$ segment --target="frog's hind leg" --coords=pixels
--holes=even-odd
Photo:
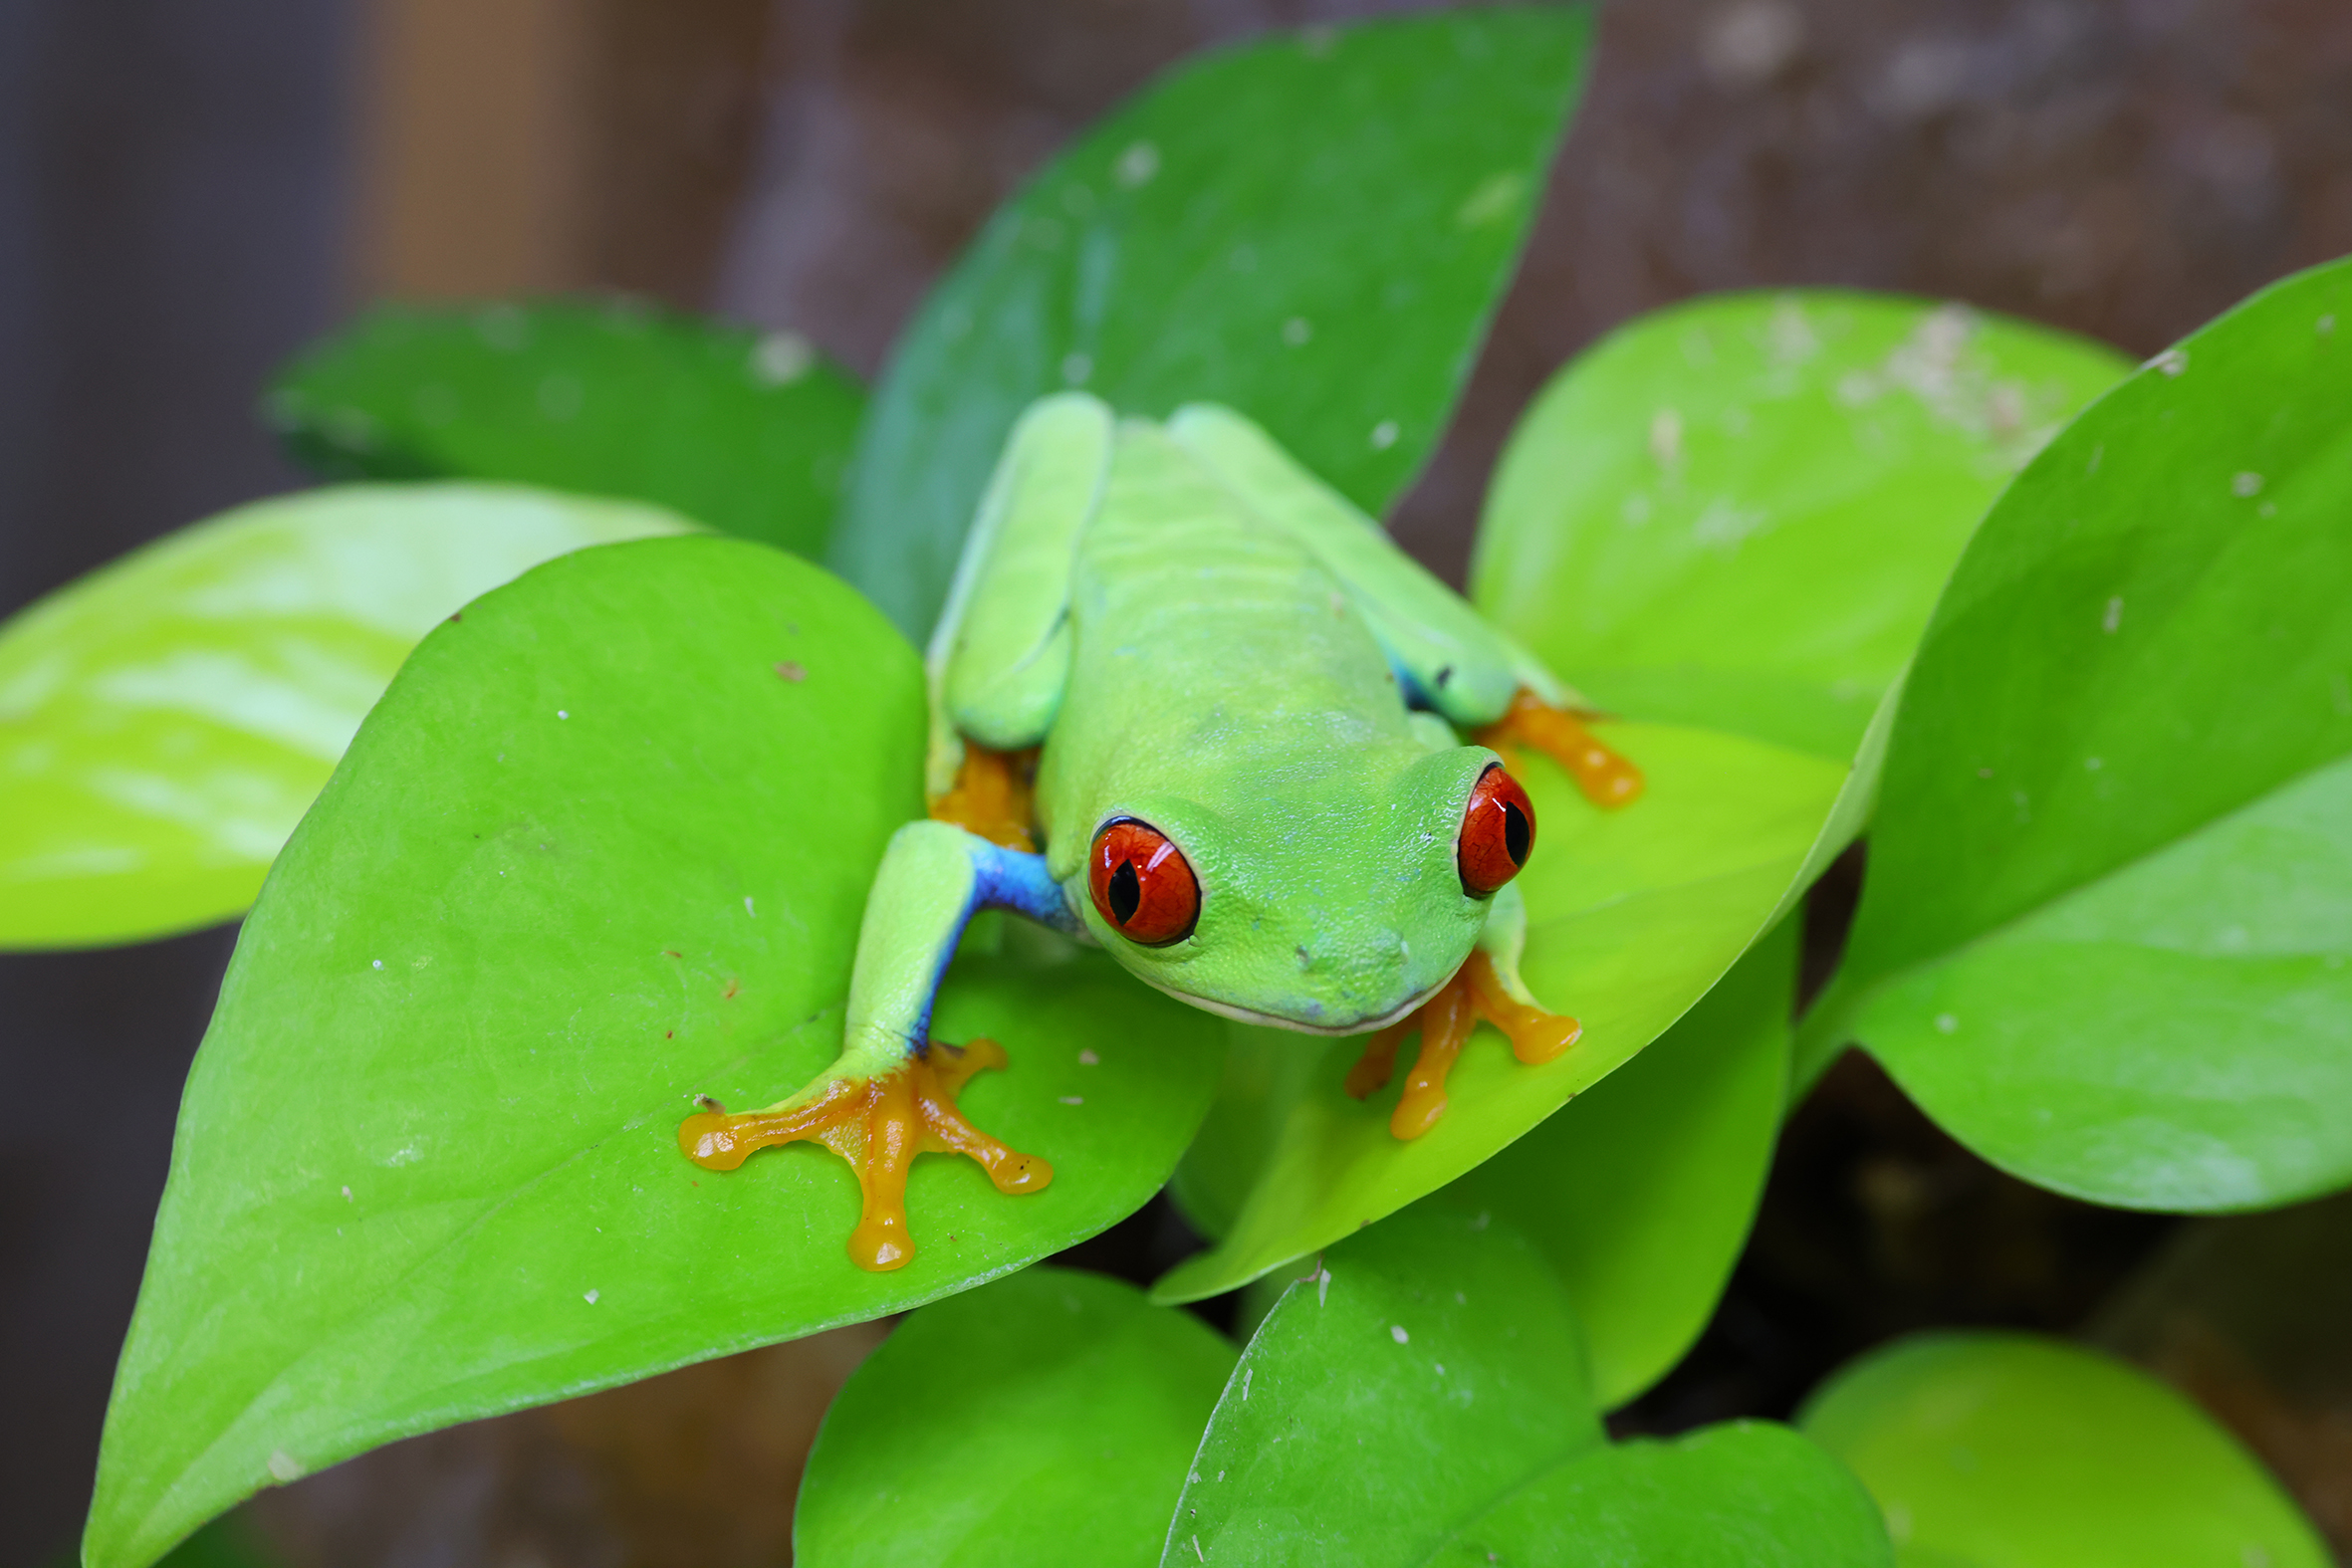
[[[957,1096],[976,1071],[1007,1066],[1007,1052],[993,1040],[979,1037],[960,1047],[930,1037],[930,1013],[941,976],[970,915],[983,907],[1009,908],[1064,929],[1074,923],[1041,856],[1007,850],[943,821],[910,822],[893,836],[867,903],[852,977],[842,1053],[824,1073],[790,1097],[761,1110],[732,1114],[711,1103],[677,1129],[681,1152],[705,1169],[732,1170],[762,1146],[819,1141],[852,1166],[861,1193],[861,1217],[848,1241],[850,1255],[861,1267],[884,1271],[902,1266],[915,1252],[905,1207],[906,1176],[917,1152],[961,1153],[982,1166],[1001,1193],[1042,1191],[1054,1174],[1047,1160],[1017,1151],[972,1125],[957,1106]]]
[[[1194,404],[1176,411],[1168,429],[1252,509],[1306,547],[1358,607],[1387,658],[1409,706],[1435,712],[1498,751],[1524,742],[1555,759],[1594,804],[1611,807],[1628,803],[1642,791],[1640,770],[1591,736],[1577,717],[1592,710],[1520,644],[1486,621],[1467,601],[1399,550],[1374,521],[1297,463],[1256,424],[1222,405]]]
[[[1479,1020],[1491,1022],[1510,1039],[1516,1059],[1531,1066],[1557,1058],[1574,1044],[1582,1029],[1576,1018],[1543,1010],[1529,992],[1519,973],[1526,928],[1525,906],[1515,883],[1500,890],[1479,943],[1458,973],[1414,1013],[1374,1035],[1346,1080],[1347,1093],[1361,1100],[1388,1082],[1398,1048],[1406,1036],[1418,1029],[1422,1042],[1389,1122],[1392,1135],[1405,1142],[1420,1137],[1444,1115],[1449,1103],[1446,1086],[1450,1071]]]
[[[925,656],[932,720],[925,789],[934,815],[1008,848],[1036,848],[1031,793],[1037,756],[1061,702],[1072,657],[1068,605],[1078,545],[1099,504],[1110,463],[1114,421],[1106,404],[1073,391],[1039,400],[1017,423],[971,527],[954,582]]]

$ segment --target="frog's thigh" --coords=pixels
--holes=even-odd
[[[1114,420],[1105,404],[1080,392],[1044,398],[1017,423],[972,529],[954,586],[930,652],[943,717],[957,732],[994,751],[1013,751],[1041,744],[1058,707],[1067,678],[1070,654],[1067,608],[1078,541],[1100,498],[1110,459]]]
[[[1036,1192],[1052,1180],[1047,1162],[1014,1150],[971,1125],[955,1104],[962,1086],[978,1069],[1007,1065],[1006,1052],[993,1040],[975,1039],[959,1047],[929,1038],[930,1012],[944,970],[971,915],[982,908],[1012,908],[1052,924],[1068,925],[1067,909],[1039,856],[1007,850],[946,823],[920,820],[900,828],[886,850],[866,905],[851,982],[842,1052],[830,1068],[796,1094],[760,1111],[732,1115],[713,1105],[680,1124],[680,1150],[705,1168],[731,1171],[762,1146],[802,1141],[820,1141],[850,1164],[860,1184],[862,1215],[848,1241],[850,1256],[863,1268],[885,1270],[902,1266],[915,1252],[903,1202],[908,1168],[921,1150],[961,1153],[981,1164],[1003,1193]]]
[[[1372,520],[1299,464],[1255,423],[1219,404],[1192,404],[1179,409],[1169,422],[1170,432],[1251,508],[1303,545],[1337,580],[1367,621],[1414,705],[1433,709],[1458,726],[1484,725],[1501,718],[1519,686],[1529,685],[1548,698],[1559,692],[1558,684],[1477,613],[1469,603],[1398,549]]]

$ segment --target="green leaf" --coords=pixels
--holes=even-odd
[[[1164,1568],[1201,1563],[1346,1564],[1353,1568],[1420,1564],[1453,1528],[1549,1463],[1602,1444],[1574,1316],[1542,1255],[1512,1232],[1437,1209],[1400,1216],[1335,1248],[1317,1271],[1291,1286],[1246,1349],[1195,1456],[1161,1558]]]
[[[1525,1484],[1460,1531],[1426,1561],[1430,1568],[1486,1568],[1497,1561],[1527,1568],[1883,1568],[1895,1561],[1886,1530],[1868,1493],[1842,1465],[1796,1432],[1773,1424],[1742,1421],[1706,1428],[1673,1442],[1635,1441],[1572,1458]]]
[[[763,1154],[735,1174],[702,1172],[678,1154],[674,1129],[696,1093],[757,1105],[800,1085],[834,1057],[860,909],[887,835],[919,809],[925,697],[915,654],[864,600],[817,568],[762,546],[707,537],[624,544],[563,558],[474,603],[414,652],[283,854],[244,930],[191,1075],[152,1250],[109,1417],[87,1549],[92,1568],[137,1568],[236,1497],[393,1438],[615,1384],[679,1364],[916,1305],[1017,1267],[1106,1227],[1160,1187],[1202,1113],[1217,1071],[1207,1018],[1133,984],[1104,958],[1044,937],[959,961],[937,1008],[941,1038],[996,1037],[1013,1060],[964,1091],[974,1122],[1057,1167],[1044,1193],[1008,1199],[968,1160],[918,1159],[908,1193],[918,1255],[898,1273],[864,1273],[843,1249],[859,1204],[849,1168],[814,1144]]]
[[[1845,761],[1917,643],[1942,584],[1978,520],[2013,473],[2084,403],[2129,372],[2129,362],[2103,345],[2018,322],[1914,300],[1828,290],[1718,296],[1655,313],[1620,329],[1557,374],[1516,428],[1491,490],[1471,579],[1479,604],[1606,709],[1740,733]]]
[[[1099,1568],[1156,1562],[1185,1469],[1235,1361],[1235,1348],[1187,1312],[1151,1305],[1135,1288],[1102,1276],[1040,1266],[924,1308],[902,1325],[851,1378],[829,1410],[809,1460],[794,1521],[794,1560],[806,1568],[920,1567]]]
[[[1235,1026],[1219,1100],[1178,1185],[1189,1209],[1220,1236],[1217,1246],[1178,1265],[1153,1288],[1159,1300],[1187,1300],[1221,1292],[1346,1235],[1477,1167],[1626,1062],[1684,1013],[1781,914],[1822,862],[1817,844],[1847,772],[1823,760],[1725,734],[1630,722],[1600,731],[1646,771],[1649,790],[1630,807],[1607,813],[1590,808],[1547,761],[1532,758],[1526,778],[1540,825],[1536,852],[1523,879],[1531,920],[1524,973],[1539,1001],[1583,1020],[1581,1040],[1557,1060],[1534,1068],[1516,1063],[1498,1032],[1481,1027],[1449,1078],[1450,1110],[1430,1132],[1408,1144],[1388,1129],[1396,1087],[1360,1103],[1345,1096],[1341,1081],[1364,1043]]]
[[[1559,1273],[1583,1327],[1599,1406],[1612,1409],[1636,1397],[1680,1361],[1709,1320],[1750,1232],[1784,1110],[1799,922],[1790,919],[1764,939],[1674,1026],[1627,1064],[1495,1156],[1425,1201],[1502,1219],[1534,1243]]]
[[[473,596],[549,558],[588,545],[689,530],[685,521],[654,509],[566,498],[505,486],[349,486],[257,503],[182,530],[52,594],[0,627],[0,948],[59,948],[140,940],[230,919],[249,906],[271,861],[325,782],[363,717],[417,639]]]
[[[854,381],[794,334],[761,335],[631,301],[545,300],[454,308],[378,307],[287,367],[267,397],[264,411],[295,459],[328,478],[489,478],[653,502],[721,530],[814,557],[821,552],[835,512],[864,397]]]
[[[2202,1211],[2281,1203],[2352,1182],[2352,264],[2333,264],[2267,289],[2167,352],[2084,414],[2019,477],[1975,536],[1922,643],[1888,751],[1879,823],[1843,973],[1805,1030],[1818,1041],[1860,1037],[1938,1123],[1998,1166],[2063,1192],[2122,1206]]]
[[[2325,1568],[2331,1557],[2279,1487],[2238,1444],[2176,1392],[2119,1362],[2061,1343],[2012,1333],[1917,1335],[1851,1363],[1814,1394],[1800,1418],[1801,1429],[1850,1465],[1877,1498],[1906,1568],[2200,1568],[2206,1565]]]
[[[1187,400],[1220,400],[1255,418],[1302,462],[1375,516],[1398,496],[1436,445],[1518,255],[1584,71],[1591,15],[1582,6],[1445,13],[1273,36],[1181,66],[1067,149],[999,212],[897,346],[860,439],[850,494],[828,560],[914,638],[925,635],[943,600],[967,525],[1015,418],[1038,395],[1080,384],[1126,412],[1160,417]]]

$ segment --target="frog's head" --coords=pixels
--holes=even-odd
[[[1083,921],[1123,966],[1159,989],[1231,1017],[1316,1033],[1353,1034],[1381,1026],[1421,1004],[1465,963],[1484,925],[1493,894],[1525,864],[1533,844],[1533,810],[1492,751],[1463,746],[1419,756],[1393,772],[1261,774],[1244,794],[1215,802],[1161,795],[1123,801],[1095,824],[1084,870]]]

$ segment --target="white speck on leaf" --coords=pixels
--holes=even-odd
[[[2122,596],[2113,596],[2107,601],[2101,623],[2102,632],[2114,634],[2119,628],[2123,605]]]
[[[1245,1368],[1241,1388],[1241,1397],[1245,1403],[1249,1399],[1252,1379],[1254,1375],[1254,1368]]]
[[[1948,1012],[1936,1014],[1934,1024],[1938,1031],[1947,1035],[1955,1033],[1959,1026],[1959,1021],[1955,1015]]]
[[[2336,317],[2332,312],[2321,316],[2316,324],[2316,331],[2323,336],[2330,335],[2334,332],[2336,325]]]
[[[588,1304],[592,1305],[598,1301],[600,1292],[596,1289],[592,1288],[585,1292],[584,1299]]]
[[[1196,1553],[1196,1558],[1200,1561],[1205,1563],[1205,1554],[1202,1550],[1197,1534],[1191,1536],[1191,1542]]]
[[[2085,759],[2084,768],[2091,773],[2103,769],[2103,759],[2093,756]]]
[[[2187,350],[2180,346],[2173,346],[2148,361],[2148,365],[2157,369],[2167,376],[2177,377],[2185,371],[2189,362]]]
[[[767,334],[755,345],[750,358],[750,372],[755,381],[772,386],[788,384],[806,375],[816,362],[815,349],[808,339],[797,333],[787,331]]]
[[[383,961],[377,959],[372,962],[372,968],[377,971],[383,970],[384,966]]]
[[[1370,443],[1375,450],[1387,450],[1395,444],[1400,434],[1398,423],[1392,419],[1383,419],[1376,424],[1370,434]]]
[[[1099,1055],[1090,1048],[1082,1048],[1077,1057],[1079,1064],[1089,1066],[1098,1065],[1100,1060]]]
[[[1304,318],[1294,317],[1286,321],[1281,330],[1281,336],[1285,343],[1294,347],[1302,345],[1312,337],[1312,326]]]
[[[1680,461],[1684,423],[1678,410],[1667,406],[1654,412],[1649,431],[1649,450],[1655,461],[1662,466],[1671,466]]]
[[[288,1483],[298,1479],[305,1472],[301,1462],[282,1449],[272,1453],[267,1462],[267,1470],[279,1482]]]
[[[756,918],[756,910],[753,896],[746,895],[743,902],[748,916]]]
[[[2262,476],[2250,471],[2241,471],[2234,476],[2232,483],[2233,494],[2242,499],[2251,498],[2261,491],[2264,482]]]
[[[349,1202],[353,1202],[353,1196],[350,1186],[346,1185],[341,1188],[342,1196]]]
[[[1521,207],[1528,185],[1527,179],[1520,172],[1507,170],[1492,173],[1483,178],[1459,207],[1455,216],[1456,226],[1467,229],[1483,227],[1509,217]]]
[[[1151,141],[1138,141],[1131,144],[1120,153],[1114,165],[1114,178],[1121,187],[1131,189],[1137,188],[1149,182],[1159,171],[1161,164],[1160,150]]]
[[[559,710],[557,715],[560,720],[568,720],[569,714],[567,710]]]
[[[1058,1097],[1058,1102],[1065,1105],[1078,1106],[1083,1104],[1083,1096],[1070,1095]]]
[[[1318,1268],[1317,1281],[1318,1307],[1325,1304],[1331,1277],[1327,1267]]]
[[[1391,1336],[1395,1343],[1402,1345],[1408,1343],[1409,1339],[1408,1331],[1401,1325],[1392,1325],[1390,1329]]]

